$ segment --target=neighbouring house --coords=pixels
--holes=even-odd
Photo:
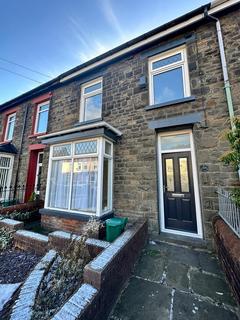
[[[219,185],[235,186],[239,178],[232,168],[223,166],[219,159],[228,146],[219,136],[228,127],[230,116],[240,116],[240,1],[228,0],[209,3],[111,50],[0,106],[0,118],[2,137],[0,148],[0,186],[26,185],[24,200],[28,200],[34,190],[46,203],[41,211],[42,222],[45,226],[66,230],[77,230],[85,220],[92,216],[105,218],[114,213],[132,217],[147,217],[151,232],[165,232],[210,240],[212,236],[212,219],[218,208],[216,189]]]

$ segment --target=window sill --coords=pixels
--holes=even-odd
[[[99,122],[103,120],[102,118],[98,118],[96,119],[85,121],[80,121],[73,125],[76,126],[84,126],[85,125]]]
[[[48,132],[43,132],[45,133],[36,133],[28,136],[28,138],[32,138],[42,136],[46,134]]]
[[[84,214],[69,212],[66,210],[67,211],[62,211],[51,209],[43,208],[39,210],[40,214],[43,215],[55,216],[60,218],[77,220],[82,221],[87,221],[93,217],[96,219],[100,219],[102,220],[110,217],[113,216],[113,211],[110,211],[106,213],[99,217],[94,214]]]
[[[189,96],[191,97],[186,97],[181,99],[173,100],[171,101],[158,104],[146,106],[145,109],[147,111],[156,109],[164,107],[169,106],[180,104],[186,103],[189,102],[194,101],[196,100],[195,96]]]

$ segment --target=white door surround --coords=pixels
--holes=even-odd
[[[192,130],[188,129],[189,130],[181,130],[169,132],[170,131],[159,133],[157,139],[158,161],[159,189],[158,187],[159,193],[159,211],[160,231],[167,233],[198,238],[203,238],[202,220],[200,202],[198,179],[196,160],[193,135]],[[165,227],[164,202],[164,188],[163,183],[162,154],[167,153],[183,152],[187,151],[191,153],[192,168],[193,180],[194,191],[195,203],[196,215],[197,229],[197,233],[193,233],[177,230],[169,229]],[[176,135],[181,135],[185,134],[189,135],[190,141],[189,146],[178,148],[171,149],[168,145],[165,151],[161,144],[162,140],[162,137],[166,137]]]

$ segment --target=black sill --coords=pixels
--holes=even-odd
[[[43,215],[55,216],[60,218],[71,219],[81,221],[87,221],[92,217],[97,219],[98,220],[104,220],[113,216],[113,211],[111,211],[107,213],[102,215],[103,216],[98,217],[95,215],[90,213],[85,215],[86,214],[74,213],[66,211],[61,211],[50,209],[43,208],[39,210],[39,212],[42,216]]]
[[[167,106],[169,106],[179,104],[185,103],[193,101],[195,101],[195,96],[189,96],[191,97],[187,97],[180,99],[178,99],[162,103],[153,105],[146,106],[145,109],[146,111],[151,110],[157,109],[160,108]]]

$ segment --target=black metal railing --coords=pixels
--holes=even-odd
[[[239,238],[240,238],[240,208],[233,202],[232,197],[230,192],[220,187],[218,187],[218,192],[217,190],[218,195],[219,205],[219,214],[222,218],[228,225]]]
[[[36,186],[35,184],[34,186],[30,185],[18,184],[19,185],[11,186],[0,186],[0,207],[5,207],[30,201],[38,201],[40,198],[40,194],[39,189],[40,191],[40,185]]]

